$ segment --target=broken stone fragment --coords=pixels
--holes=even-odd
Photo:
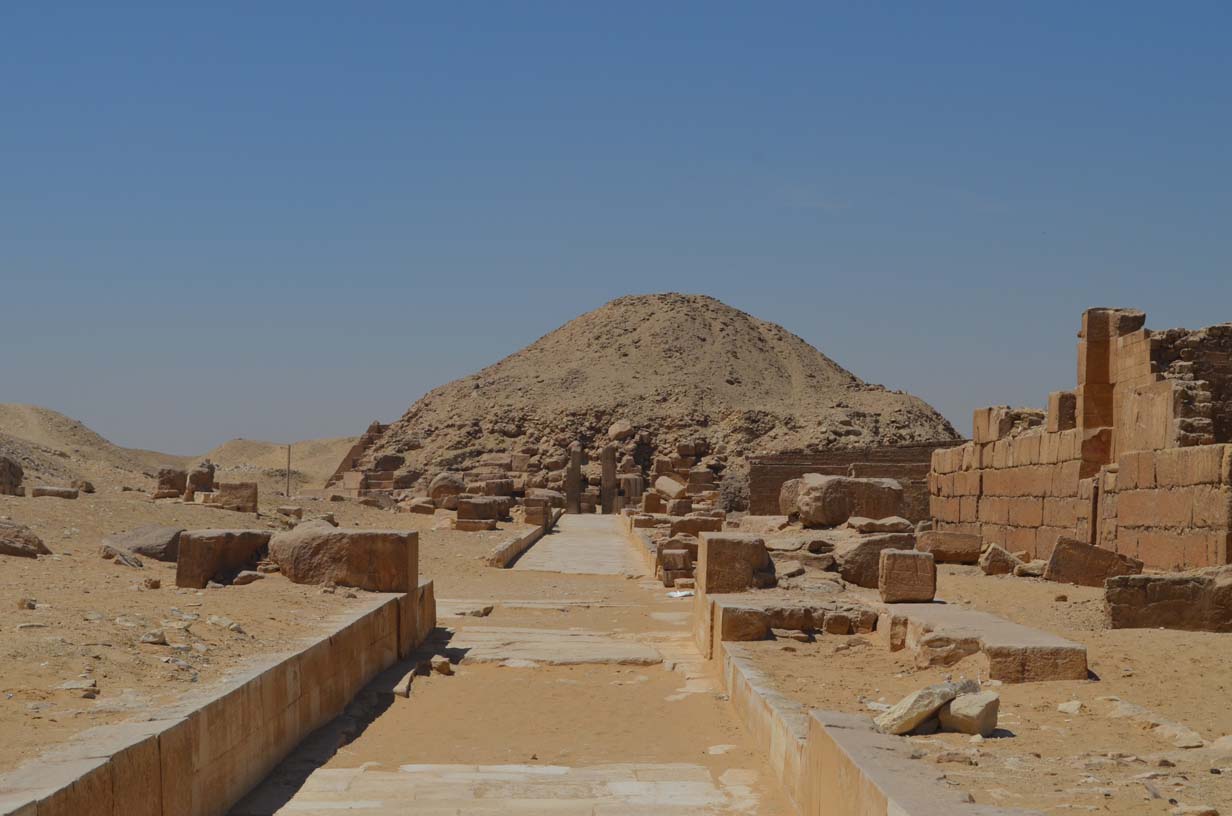
[[[156,525],[145,525],[128,531],[116,533],[105,537],[101,543],[115,548],[159,561],[174,563],[178,558],[180,536],[183,531],[180,527]]]
[[[266,576],[262,571],[244,570],[239,573],[233,581],[233,585],[244,585],[252,583],[259,580],[263,580]]]
[[[0,555],[30,558],[35,558],[40,555],[51,555],[50,551],[36,534],[26,526],[5,520],[0,520]]]
[[[941,707],[938,714],[942,730],[986,737],[991,736],[996,729],[999,710],[999,694],[989,691],[959,695]]]
[[[140,636],[139,642],[144,644],[155,645],[167,645],[167,641],[163,630],[150,630]]]
[[[986,575],[1001,575],[1012,574],[1016,567],[1020,566],[1023,562],[1000,546],[992,543],[979,558],[979,566]]]
[[[1042,578],[1047,565],[1047,561],[1037,559],[1029,562],[1017,565],[1014,569],[1013,574],[1018,577]]]
[[[105,560],[113,560],[115,563],[132,568],[143,568],[143,563],[139,558],[118,548],[108,544],[102,544],[100,548],[100,555]]]
[[[1103,588],[1105,580],[1116,576],[1140,574],[1144,564],[1136,559],[1101,547],[1097,547],[1069,537],[1060,536],[1044,570],[1043,577],[1051,581]]]
[[[858,516],[847,519],[846,526],[862,533],[886,533],[911,532],[915,529],[910,521],[900,516],[892,516],[876,520]]]
[[[449,659],[444,656],[438,655],[431,658],[430,665],[432,671],[444,675],[453,675],[453,668]]]
[[[965,680],[960,682],[947,682],[922,688],[909,694],[884,713],[875,718],[876,727],[884,733],[896,735],[907,734],[935,716],[941,707],[961,694],[975,694],[979,692],[979,684],[973,680]]]

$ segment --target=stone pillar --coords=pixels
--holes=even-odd
[[[617,463],[616,458],[617,450],[614,445],[609,444],[601,450],[601,472],[600,495],[601,512],[607,514],[616,513],[616,475]]]
[[[569,447],[569,460],[566,475],[566,512],[576,514],[581,512],[580,500],[582,476],[581,472],[582,462],[582,451],[580,445],[575,442]]]

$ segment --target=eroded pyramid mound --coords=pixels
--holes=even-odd
[[[612,436],[645,466],[658,451],[670,456],[679,443],[700,440],[733,473],[750,453],[958,439],[953,427],[928,404],[911,395],[869,385],[787,330],[702,295],[661,294],[622,297],[575,319],[527,347],[474,374],[435,389],[416,402],[403,417],[386,428],[360,464],[369,468],[385,454],[401,456],[398,487],[422,486],[440,470],[472,468],[484,454],[502,452],[529,454],[548,471],[561,460],[566,446],[580,440],[593,460]]]

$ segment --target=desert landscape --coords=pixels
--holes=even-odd
[[[701,295],[622,296],[475,374],[431,391],[390,424],[374,422],[354,436],[298,442],[288,446],[238,438],[194,457],[117,447],[76,420],[36,405],[0,404],[0,601],[6,609],[0,666],[0,807],[5,814],[323,814],[356,807],[372,813],[1205,814],[1232,813],[1232,715],[1227,637],[1232,631],[1231,325],[1152,332],[1139,310],[1094,308],[1081,315],[1077,387],[1049,394],[1044,408],[977,408],[968,439],[919,398],[867,384],[786,330]]]

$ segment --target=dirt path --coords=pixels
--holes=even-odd
[[[567,518],[559,533],[529,551],[517,569],[502,573],[519,585],[536,564],[543,570],[543,591],[531,597],[493,591],[488,598],[440,599],[440,625],[452,631],[445,651],[455,658],[455,674],[416,678],[410,699],[397,698],[336,754],[329,745],[314,763],[311,745],[291,759],[233,814],[330,814],[356,808],[372,814],[657,814],[786,814],[792,812],[778,796],[778,784],[751,745],[688,636],[689,599],[670,599],[660,583],[617,573],[638,568],[636,557],[611,517]],[[472,615],[490,604],[492,611],[485,618]],[[597,573],[573,573],[585,566]]]

